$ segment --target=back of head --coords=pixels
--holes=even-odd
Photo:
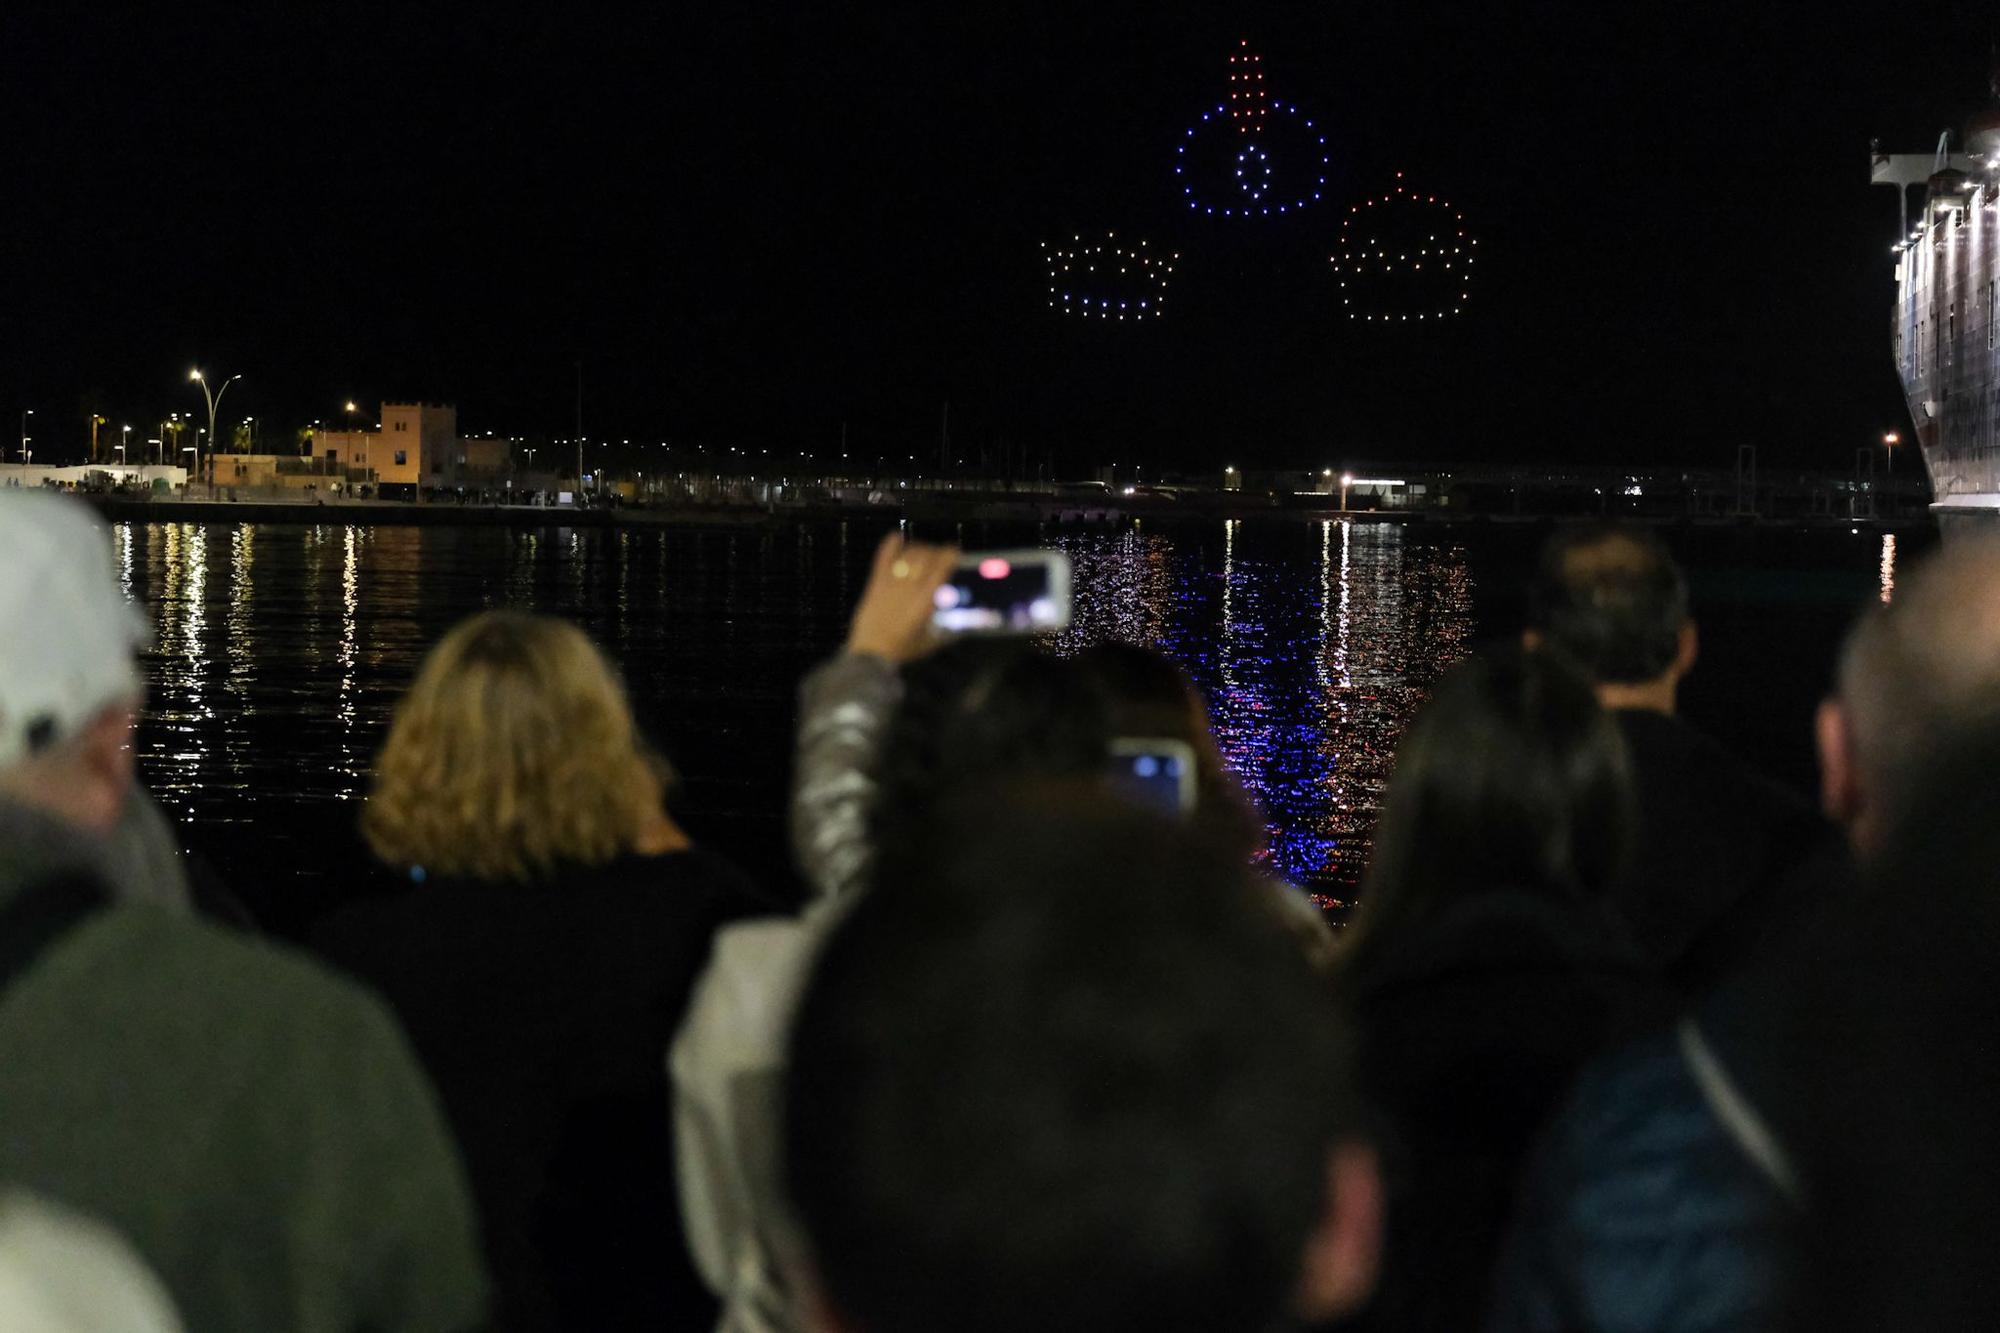
[[[575,626],[555,618],[502,611],[479,614],[459,624],[430,652],[400,705],[378,761],[361,828],[377,856],[392,866],[493,881],[533,879],[566,864],[597,865],[631,849],[646,818],[659,810],[666,769],[641,741],[619,680],[590,640]]]
[[[1972,1330],[2000,1327],[2000,1283],[1994,1279],[1993,1256],[2000,1243],[2000,1196],[1986,1184],[2000,1174],[2000,1066],[1992,1058],[1994,1032],[2000,1029],[2000,977],[1992,965],[2000,915],[1992,868],[2000,859],[2000,825],[1991,814],[2000,799],[2000,729],[1990,724],[1934,753],[1908,813],[1869,868],[1870,892],[1822,931],[1800,960],[1791,1059],[1802,1081],[1795,1099],[1820,1114],[1802,1114],[1790,1149],[1809,1189],[1802,1252],[1800,1328],[1856,1333],[1879,1329]]]
[[[794,1029],[786,1103],[785,1176],[827,1304],[854,1327],[876,1333],[1074,1328],[1152,1333],[1271,1326],[1293,1294],[1309,1236],[1327,1201],[1327,1155],[1355,1124],[1339,1014],[1277,917],[1268,888],[1182,830],[1078,789],[942,811],[932,825],[923,874],[884,877],[838,928],[817,963]]]
[[[114,822],[130,780],[129,754],[118,757],[130,730],[125,714],[141,693],[133,654],[149,637],[144,618],[123,597],[112,569],[110,536],[87,508],[70,499],[20,490],[0,490],[0,695],[0,786],[10,795],[74,822],[107,827]],[[77,752],[88,741],[92,754]]]
[[[1077,658],[1103,694],[1108,733],[1113,737],[1174,739],[1190,746],[1196,758],[1198,799],[1193,817],[1210,836],[1226,841],[1247,858],[1263,846],[1263,832],[1251,801],[1225,765],[1211,731],[1205,702],[1187,671],[1160,650],[1130,643],[1106,642],[1087,647]]]
[[[1920,780],[1932,753],[1959,733],[2000,720],[2000,538],[1980,538],[1947,544],[1899,583],[1893,602],[1873,605],[1858,621],[1843,651],[1836,688],[1845,714],[1851,757],[1885,826],[1893,824]]]
[[[1079,778],[1098,774],[1107,752],[1108,722],[1096,684],[1076,661],[1054,658],[1023,639],[967,639],[955,641],[903,667],[904,696],[884,739],[880,765],[881,782],[872,819],[878,858],[892,858],[913,844],[936,809],[968,794],[997,785],[1026,780]]]
[[[1400,745],[1364,886],[1360,930],[1364,943],[1395,934],[1409,922],[1430,917],[1470,891],[1504,887],[1572,904],[1604,903],[1623,871],[1634,819],[1626,752],[1621,736],[1576,668],[1559,654],[1508,647],[1467,659],[1446,673]]]
[[[1682,630],[1689,620],[1689,596],[1684,573],[1659,538],[1647,529],[1614,525],[1594,525],[1558,531],[1544,547],[1530,592],[1528,626],[1544,643],[1566,653],[1597,682],[1635,684],[1656,680],[1675,665],[1680,651]]]

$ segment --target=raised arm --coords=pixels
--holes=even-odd
[[[790,809],[790,833],[795,860],[815,896],[830,897],[851,889],[864,878],[873,852],[868,843],[868,817],[877,786],[877,761],[883,737],[901,697],[900,666],[928,650],[936,589],[947,579],[957,558],[957,548],[922,545],[892,533],[878,546],[869,580],[857,606],[843,651],[810,673],[801,686],[801,707]]]

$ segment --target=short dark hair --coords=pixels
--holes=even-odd
[[[879,785],[870,819],[871,838],[878,858],[893,858],[917,843],[936,808],[988,787],[1035,779],[1066,779],[1098,775],[1108,752],[1109,725],[1100,690],[1075,660],[1056,658],[1021,638],[969,638],[956,640],[902,667],[904,696],[887,728],[878,765]]]
[[[1268,1327],[1296,1292],[1306,1243],[1327,1205],[1328,1155],[1357,1125],[1345,1032],[1337,1007],[1281,923],[1272,888],[1188,831],[1083,787],[1049,789],[1036,799],[1013,794],[943,813],[928,827],[922,873],[883,877],[838,926],[813,969],[793,1032],[785,1102],[784,1177],[829,1304],[870,1333],[997,1333],[1054,1327],[1142,1333]]]
[[[1569,655],[1598,682],[1638,683],[1657,679],[1673,665],[1679,653],[1681,631],[1691,617],[1685,573],[1659,538],[1648,529],[1614,524],[1595,524],[1558,531],[1544,546],[1529,595],[1528,626],[1548,644]]]
[[[1262,816],[1225,763],[1211,731],[1206,701],[1185,668],[1161,650],[1131,643],[1108,641],[1087,647],[1076,659],[1102,690],[1110,735],[1135,738],[1158,737],[1184,741],[1194,750],[1197,763],[1197,804],[1193,817],[1209,837],[1227,840],[1246,861],[1266,847]]]

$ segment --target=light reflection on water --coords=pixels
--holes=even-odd
[[[1465,653],[1473,627],[1472,578],[1461,546],[1411,543],[1401,527],[1385,524],[1315,524],[1308,551],[1295,542],[1250,541],[1240,521],[1224,521],[1218,555],[1196,542],[1140,532],[1063,539],[1075,569],[1073,626],[1060,642],[1065,651],[1108,638],[1158,646],[1183,663],[1209,700],[1212,726],[1227,761],[1266,814],[1273,869],[1296,882],[1338,889],[1358,878],[1398,737],[1440,671]]]
[[[153,788],[176,813],[205,825],[250,825],[248,840],[344,832],[395,698],[429,644],[459,617],[491,605],[523,605],[575,617],[619,658],[642,712],[688,779],[745,822],[775,818],[789,751],[790,700],[798,674],[836,646],[875,539],[842,523],[778,533],[187,525],[121,526],[117,539],[122,577],[160,626],[139,758]],[[1183,662],[1207,695],[1222,752],[1268,814],[1274,867],[1301,883],[1342,885],[1358,871],[1396,737],[1436,671],[1462,649],[1470,628],[1470,576],[1456,547],[1408,546],[1399,527],[1319,524],[1309,549],[1254,541],[1233,524],[1170,536],[1146,530],[1060,538],[1075,567],[1075,619],[1059,651],[1108,638],[1157,645]]]
[[[781,822],[798,680],[840,643],[881,527],[860,522],[761,529],[611,530],[158,524],[120,525],[115,543],[120,581],[149,608],[157,628],[137,753],[148,783],[228,876],[271,894],[303,893],[350,873],[353,811],[394,704],[425,650],[458,618],[491,606],[513,605],[571,617],[613,652],[628,681],[641,722],[684,778],[679,807],[694,831],[773,879],[785,873]],[[1274,870],[1343,900],[1360,872],[1398,738],[1440,671],[1467,649],[1474,629],[1475,567],[1483,612],[1511,634],[1533,533],[1484,534],[1476,561],[1458,536],[1384,524],[1267,522],[1048,534],[1074,562],[1075,621],[1057,651],[1111,638],[1159,646],[1185,665],[1206,696],[1222,753],[1267,814]],[[1847,545],[1775,550],[1816,583],[1783,571],[1764,584],[1741,575],[1773,551],[1722,545],[1724,577],[1705,584],[1703,669],[1690,696],[1708,728],[1760,759],[1807,735],[1816,665],[1827,660],[1853,600],[1892,591],[1897,550],[1892,538],[1856,559]],[[1034,538],[969,530],[970,545],[1021,546]]]

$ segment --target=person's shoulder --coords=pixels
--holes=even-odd
[[[1670,765],[1678,769],[1728,773],[1747,768],[1734,752],[1710,734],[1681,717],[1645,708],[1620,708],[1612,712],[1632,759],[1643,775],[1648,768]]]
[[[1625,709],[1614,714],[1642,780],[1650,770],[1673,769],[1678,776],[1699,784],[1700,792],[1714,802],[1750,812],[1810,823],[1818,814],[1807,796],[1766,773],[1711,734],[1684,719],[1647,710]]]
[[[371,990],[294,946],[244,934],[239,930],[148,907],[121,907],[108,910],[82,928],[62,962],[78,981],[98,979],[106,988],[128,992],[138,988],[171,1003],[184,1015],[201,1009],[229,1015],[227,1031],[244,1037],[260,1029],[344,1029],[349,1036],[393,1033],[394,1025],[384,1004]]]
[[[1714,1329],[1767,1327],[1779,1298],[1777,1238],[1783,1225],[1782,1203],[1718,1118],[1685,1056],[1681,1032],[1669,1030],[1623,1047],[1587,1068],[1526,1172],[1512,1236],[1499,1265],[1488,1332],[1582,1328]],[[1692,1307],[1683,1299],[1690,1291],[1701,1295]]]
[[[603,868],[597,881],[616,893],[644,893],[649,899],[716,923],[781,912],[784,906],[759,886],[757,881],[730,859],[702,845],[694,843],[680,850],[655,856],[627,855]]]

